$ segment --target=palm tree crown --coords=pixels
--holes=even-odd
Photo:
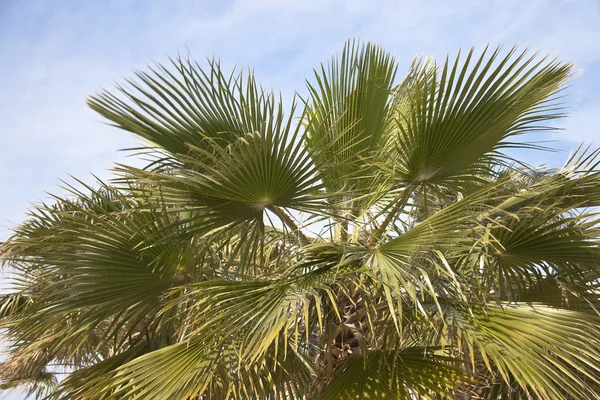
[[[69,194],[33,208],[28,218],[0,248],[0,256],[13,275],[13,291],[0,297],[0,328],[10,347],[0,370],[2,388],[26,385],[33,394],[51,399],[462,399],[471,398],[600,399],[599,221],[594,207],[600,206],[600,150],[578,149],[560,169],[533,168],[507,155],[507,148],[541,148],[517,137],[531,132],[552,130],[553,120],[563,116],[562,91],[571,74],[571,65],[513,49],[473,51],[439,63],[429,59],[414,60],[405,78],[398,83],[396,59],[379,46],[350,41],[332,61],[319,67],[308,83],[307,95],[285,108],[277,95],[260,87],[251,72],[225,74],[216,60],[204,68],[187,57],[139,73],[114,93],[105,91],[88,99],[90,107],[121,129],[131,132],[148,143],[137,151],[149,161],[144,169],[117,164],[112,183],[68,185]],[[58,383],[54,375],[62,366],[74,371]]]

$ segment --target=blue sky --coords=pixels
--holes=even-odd
[[[559,124],[566,129],[564,133],[548,135],[561,149],[568,151],[582,141],[599,143],[600,92],[600,0],[464,0],[332,1],[328,0],[210,1],[173,0],[169,1],[53,1],[1,0],[0,5],[0,210],[0,241],[8,236],[10,227],[22,220],[28,206],[46,198],[45,192],[61,193],[56,184],[71,175],[91,182],[91,172],[105,179],[110,177],[108,170],[113,162],[126,160],[120,149],[134,146],[137,142],[128,134],[107,126],[84,105],[85,97],[131,74],[131,70],[188,50],[197,58],[218,56],[225,67],[253,67],[264,86],[280,90],[288,100],[295,90],[304,91],[304,78],[310,76],[313,68],[339,50],[347,38],[356,37],[378,43],[395,53],[404,71],[415,55],[432,55],[440,58],[455,54],[459,48],[482,47],[488,43],[510,47],[516,44],[560,56],[565,60],[574,62],[579,73],[569,89],[571,117]],[[530,162],[559,165],[568,154],[526,154]]]
[[[111,163],[125,160],[125,153],[116,151],[137,144],[130,135],[107,126],[84,103],[85,97],[131,74],[131,70],[189,49],[194,57],[218,56],[226,67],[253,67],[263,84],[282,91],[288,99],[295,90],[304,91],[304,78],[310,76],[314,67],[340,49],[346,39],[354,36],[379,43],[395,53],[403,71],[415,55],[433,55],[439,58],[471,46],[481,47],[488,43],[510,47],[516,43],[556,55],[573,62],[581,73],[573,82],[570,91],[571,117],[560,124],[568,129],[564,134],[551,136],[560,139],[559,148],[570,149],[581,141],[593,141],[598,135],[596,126],[600,119],[600,97],[595,95],[600,89],[600,0],[562,0],[348,1],[311,0],[295,1],[187,1],[32,1],[2,0],[0,4],[0,95],[0,239],[7,237],[10,227],[22,220],[27,207],[47,197],[44,192],[60,192],[56,185],[70,175],[91,181],[90,172],[108,179]],[[533,154],[528,157],[535,162],[559,163],[567,155]]]

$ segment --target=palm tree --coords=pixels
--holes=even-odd
[[[49,399],[462,399],[471,398],[600,399],[599,222],[595,207],[600,206],[600,150],[579,148],[560,169],[531,167],[505,153],[510,148],[540,149],[541,145],[519,140],[518,135],[549,130],[564,111],[561,99],[572,65],[514,49],[474,51],[440,63],[427,59],[415,60],[401,83],[396,80],[397,61],[379,46],[349,41],[340,55],[316,70],[305,97],[284,108],[279,97],[261,87],[250,72],[225,74],[216,60],[203,68],[187,57],[138,73],[114,94],[105,91],[87,100],[90,106],[117,127],[141,137],[148,144],[136,150],[149,162],[143,169],[117,164],[112,183],[68,184],[69,194],[33,208],[28,218],[0,248],[5,266],[14,272],[13,291],[2,296],[0,326],[10,347],[0,373],[4,388],[22,385]],[[74,371],[58,382],[55,372]]]

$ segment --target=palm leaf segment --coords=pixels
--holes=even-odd
[[[0,326],[11,346],[0,376],[4,388],[28,384],[34,395],[68,399],[331,398],[483,398],[600,399],[598,221],[592,207],[600,204],[598,151],[579,149],[560,170],[533,169],[514,161],[502,151],[511,147],[533,147],[516,141],[518,135],[545,129],[564,112],[557,101],[571,66],[518,51],[484,50],[438,64],[431,60],[415,60],[405,80],[395,83],[396,59],[377,45],[347,42],[340,56],[316,71],[299,114],[296,105],[287,110],[248,73],[225,75],[215,60],[205,70],[189,59],[174,58],[169,67],[158,65],[118,89],[120,95],[104,92],[89,99],[90,106],[118,127],[143,138],[149,145],[136,150],[151,159],[144,170],[118,165],[114,184],[68,186],[69,196],[35,208],[2,248],[2,260],[14,273],[14,291],[1,297]],[[57,364],[76,370],[58,384],[51,378]]]

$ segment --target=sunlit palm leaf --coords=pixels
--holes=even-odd
[[[305,122],[306,128],[306,144],[321,173],[320,175],[329,192],[333,193],[344,191],[343,208],[352,209],[351,213],[357,214],[363,211],[355,201],[366,202],[365,195],[377,197],[381,191],[386,191],[386,179],[371,165],[379,161],[372,156],[386,144],[391,121],[390,109],[392,102],[392,92],[397,65],[393,56],[378,46],[370,43],[362,44],[356,41],[347,43],[339,57],[335,56],[329,65],[321,65],[320,69],[315,71],[314,83],[308,82],[309,94]]]
[[[562,116],[561,109],[553,97],[561,89],[570,73],[571,66],[555,60],[547,62],[513,49],[503,58],[499,58],[500,48],[487,57],[487,48],[477,59],[472,48],[462,64],[459,55],[452,64],[448,59],[439,68],[424,64],[415,64],[416,70],[408,74],[418,76],[430,76],[430,79],[415,79],[411,89],[406,94],[410,106],[400,108],[397,123],[396,147],[398,168],[396,173],[400,179],[406,182],[440,183],[451,177],[460,183],[461,175],[480,174],[500,159],[496,158],[498,149],[516,144],[507,141],[514,136],[546,128],[549,121]],[[528,146],[522,143],[517,146]]]
[[[430,349],[418,348],[409,348],[399,351],[379,351],[370,353],[364,356],[351,357],[340,365],[333,379],[318,397],[320,399],[348,399],[381,398],[411,399],[420,397],[428,399],[441,398],[456,399],[461,398],[450,394],[449,389],[459,389],[470,382],[469,373],[455,366],[457,360],[441,355],[435,354],[435,348]]]
[[[486,367],[509,383],[514,379],[518,385],[532,395],[541,398],[565,398],[596,399],[600,397],[592,388],[600,382],[600,366],[597,361],[600,357],[600,348],[596,338],[599,334],[597,317],[572,311],[554,309],[543,305],[528,306],[515,304],[502,307],[490,307],[485,314],[476,314],[475,319],[456,312],[450,312],[447,317],[451,327],[455,326],[471,350],[475,349],[480,352]]]
[[[254,78],[252,73],[226,75],[221,69],[220,63],[215,60],[210,61],[207,70],[202,69],[199,64],[189,59],[178,58],[171,61],[171,68],[159,64],[155,68],[149,67],[149,72],[140,71],[136,73],[139,81],[129,80],[129,88],[119,86],[122,98],[106,91],[88,100],[90,107],[120,127],[144,138],[174,156],[187,154],[189,150],[188,145],[204,148],[209,147],[215,142],[225,145],[248,133],[261,132],[274,120],[273,94],[264,92]]]

